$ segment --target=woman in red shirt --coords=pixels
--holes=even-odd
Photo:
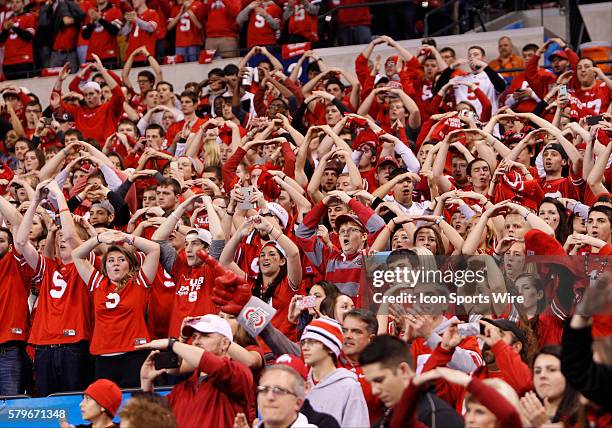
[[[145,314],[148,296],[148,289],[156,275],[160,254],[160,249],[157,243],[121,232],[109,230],[88,240],[72,252],[73,263],[92,294],[94,310],[94,328],[90,348],[91,354],[95,356],[95,379],[106,378],[112,380],[121,387],[134,387],[140,384],[140,368],[147,356],[146,351],[134,351],[136,345],[147,343],[150,339],[145,321]],[[109,246],[102,260],[102,272],[98,271],[88,260],[89,254],[101,243]],[[120,244],[128,244],[145,253],[145,258],[140,267],[134,249]]]

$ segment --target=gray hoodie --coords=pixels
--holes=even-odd
[[[314,386],[312,388],[306,397],[317,412],[326,413],[334,417],[343,428],[351,428],[370,427],[369,417],[367,405],[360,385],[355,374],[344,368],[338,368],[324,379]],[[311,371],[308,379],[309,383],[313,386],[312,375]]]

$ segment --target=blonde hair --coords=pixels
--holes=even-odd
[[[205,167],[212,166],[219,166],[221,162],[221,155],[219,145],[215,139],[208,139],[204,141],[203,150],[204,153],[203,158],[203,163]]]

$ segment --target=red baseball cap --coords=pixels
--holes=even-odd
[[[568,57],[565,51],[560,49],[553,52],[553,53],[549,55],[548,59],[549,61],[553,61],[554,57],[559,57],[562,59],[568,60]]]
[[[293,369],[305,380],[307,379],[309,371],[308,367],[305,364],[300,358],[289,354],[284,354],[276,358],[272,364],[273,365],[278,365],[278,364],[287,366]]]
[[[391,162],[396,168],[400,166],[399,165],[398,161],[392,156],[383,156],[385,157],[381,157],[377,160],[376,167],[377,168],[378,168],[384,163]]]

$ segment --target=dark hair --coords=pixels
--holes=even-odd
[[[321,71],[319,65],[319,64],[316,60],[315,62],[311,62],[307,65],[306,70],[307,73],[311,72],[320,73]]]
[[[155,76],[151,71],[147,70],[142,70],[136,75],[139,77],[144,77],[148,79],[151,84],[155,83]]]
[[[146,136],[146,132],[150,130],[158,130],[159,133],[162,138],[165,136],[165,132],[164,128],[160,125],[156,124],[150,124],[145,130],[145,134]]]
[[[160,85],[164,84],[169,86],[171,92],[174,92],[174,88],[172,84],[170,82],[161,80],[163,81],[159,81],[156,85],[156,88],[159,88]]]
[[[7,239],[9,243],[9,244],[13,245],[14,243],[14,241],[12,233],[10,229],[6,227],[0,227],[0,232],[3,232],[7,234]]]
[[[437,47],[437,45],[435,39],[431,38],[426,38],[420,41],[422,45],[425,44],[435,47]]]
[[[403,341],[397,337],[385,334],[376,336],[364,349],[359,356],[359,362],[362,367],[371,364],[380,363],[383,368],[390,369],[395,372],[401,363],[406,363],[413,369],[413,361],[409,346]]]
[[[604,205],[599,205],[591,208],[590,208],[589,212],[589,216],[590,218],[590,214],[594,212],[598,212],[603,214],[607,216],[610,224],[612,227],[612,208],[608,207]]]
[[[159,182],[157,186],[158,187],[171,187],[173,191],[173,193],[177,196],[181,194],[181,190],[182,190],[180,185],[175,179],[169,178],[165,178]]]
[[[471,176],[472,172],[473,165],[477,162],[482,161],[486,163],[489,168],[490,169],[491,169],[490,165],[488,163],[485,159],[481,158],[476,158],[474,159],[468,163],[466,171],[467,176]]]
[[[539,48],[537,44],[531,43],[527,43],[529,44],[524,45],[522,49],[522,52],[531,51],[537,51]]]
[[[122,246],[117,245],[113,245],[109,247],[102,260],[102,272],[104,276],[108,278],[108,274],[106,269],[106,265],[108,256],[111,252],[119,252],[127,259],[130,269],[126,276],[122,280],[118,287],[123,287],[128,281],[136,275],[140,267],[139,261],[134,251]]]
[[[65,137],[71,135],[76,136],[79,141],[81,141],[83,140],[83,136],[81,132],[77,129],[68,129],[64,134],[64,140],[65,138]]]
[[[552,423],[563,421],[567,421],[573,417],[574,417],[578,409],[579,402],[578,397],[579,396],[578,392],[571,387],[569,382],[566,381],[566,386],[560,403],[556,412],[551,421]],[[534,361],[541,355],[551,355],[561,361],[561,346],[557,345],[544,345],[541,349],[535,356]]]
[[[221,182],[223,181],[221,167],[220,167],[216,165],[211,165],[203,168],[202,173],[214,173],[217,179]]]
[[[116,157],[119,161],[119,165],[121,170],[125,169],[124,168],[124,160],[122,156],[118,153],[116,152],[112,152],[114,153],[110,153],[106,156],[110,158],[112,156]]]
[[[593,204],[593,206],[594,206],[599,203],[605,203],[612,204],[612,198],[609,193],[605,193],[607,194],[602,194],[598,197],[597,198]]]
[[[39,101],[35,100],[30,100],[26,105],[26,107],[30,106],[31,107],[40,107],[42,112],[42,106]]]
[[[256,279],[256,283],[253,291],[253,295],[257,297],[266,302],[270,301],[279,285],[287,276],[287,260],[285,256],[273,245],[267,245],[268,247],[273,247],[278,254],[280,258],[285,260],[285,264],[281,264],[280,269],[276,276],[268,286],[264,292],[263,289],[263,275],[260,269]],[[267,246],[266,245],[261,248],[260,252]]]
[[[180,94],[179,99],[184,98],[188,98],[192,101],[194,105],[199,103],[197,102],[199,101],[197,95],[192,91],[186,91],[188,90],[184,91]]]
[[[477,49],[481,52],[483,56],[486,56],[485,50],[481,46],[473,45],[468,48],[468,52],[473,49]]]
[[[134,132],[136,136],[140,136],[140,133],[138,128],[135,123],[131,120],[127,118],[123,118],[118,122],[116,130],[121,125],[127,125],[125,124],[132,126],[134,130]]]
[[[373,312],[366,309],[354,309],[345,314],[345,319],[350,316],[358,319],[366,324],[366,329],[368,333],[376,335],[378,331],[379,324],[375,314]]]
[[[212,76],[225,77],[225,73],[224,73],[223,69],[219,68],[212,68],[208,73],[208,78],[211,78]]]
[[[439,232],[433,227],[428,225],[424,225],[416,229],[413,236],[413,243],[416,243],[417,236],[420,231],[425,229],[430,230],[434,233],[436,244],[436,251],[433,255],[446,255],[446,250],[442,238]]]
[[[335,77],[334,77],[327,79],[327,81],[325,83],[325,88],[332,84],[335,84],[339,86],[342,92],[344,92],[345,88],[344,84],[337,78]]]
[[[223,72],[225,76],[237,76],[239,73],[239,67],[234,64],[228,64],[223,68]]]
[[[324,280],[323,280],[313,284],[311,287],[318,286],[322,288],[325,293],[325,297],[332,296],[339,294],[339,291],[335,284],[332,283]]]
[[[30,148],[26,153],[30,152],[34,152],[39,164],[39,171],[45,164],[45,156],[41,149],[35,148]]]
[[[264,58],[260,60],[257,65],[258,66],[262,64],[268,64],[272,70],[273,68],[272,62],[269,59],[265,58]]]
[[[335,308],[337,300],[340,296],[344,296],[351,297],[339,291],[337,294],[330,296],[326,296],[321,302],[320,306],[319,311],[322,315],[335,319]],[[340,322],[340,320],[336,320]]]
[[[454,49],[450,47],[444,47],[438,51],[442,54],[444,52],[448,52],[454,57],[456,57],[456,53]]]
[[[538,208],[538,212],[542,204],[547,203],[554,205],[559,215],[559,224],[555,231],[555,237],[559,243],[564,244],[566,240],[569,235],[568,224],[567,210],[561,203],[558,199],[553,198],[549,197],[545,197],[541,202]]]

